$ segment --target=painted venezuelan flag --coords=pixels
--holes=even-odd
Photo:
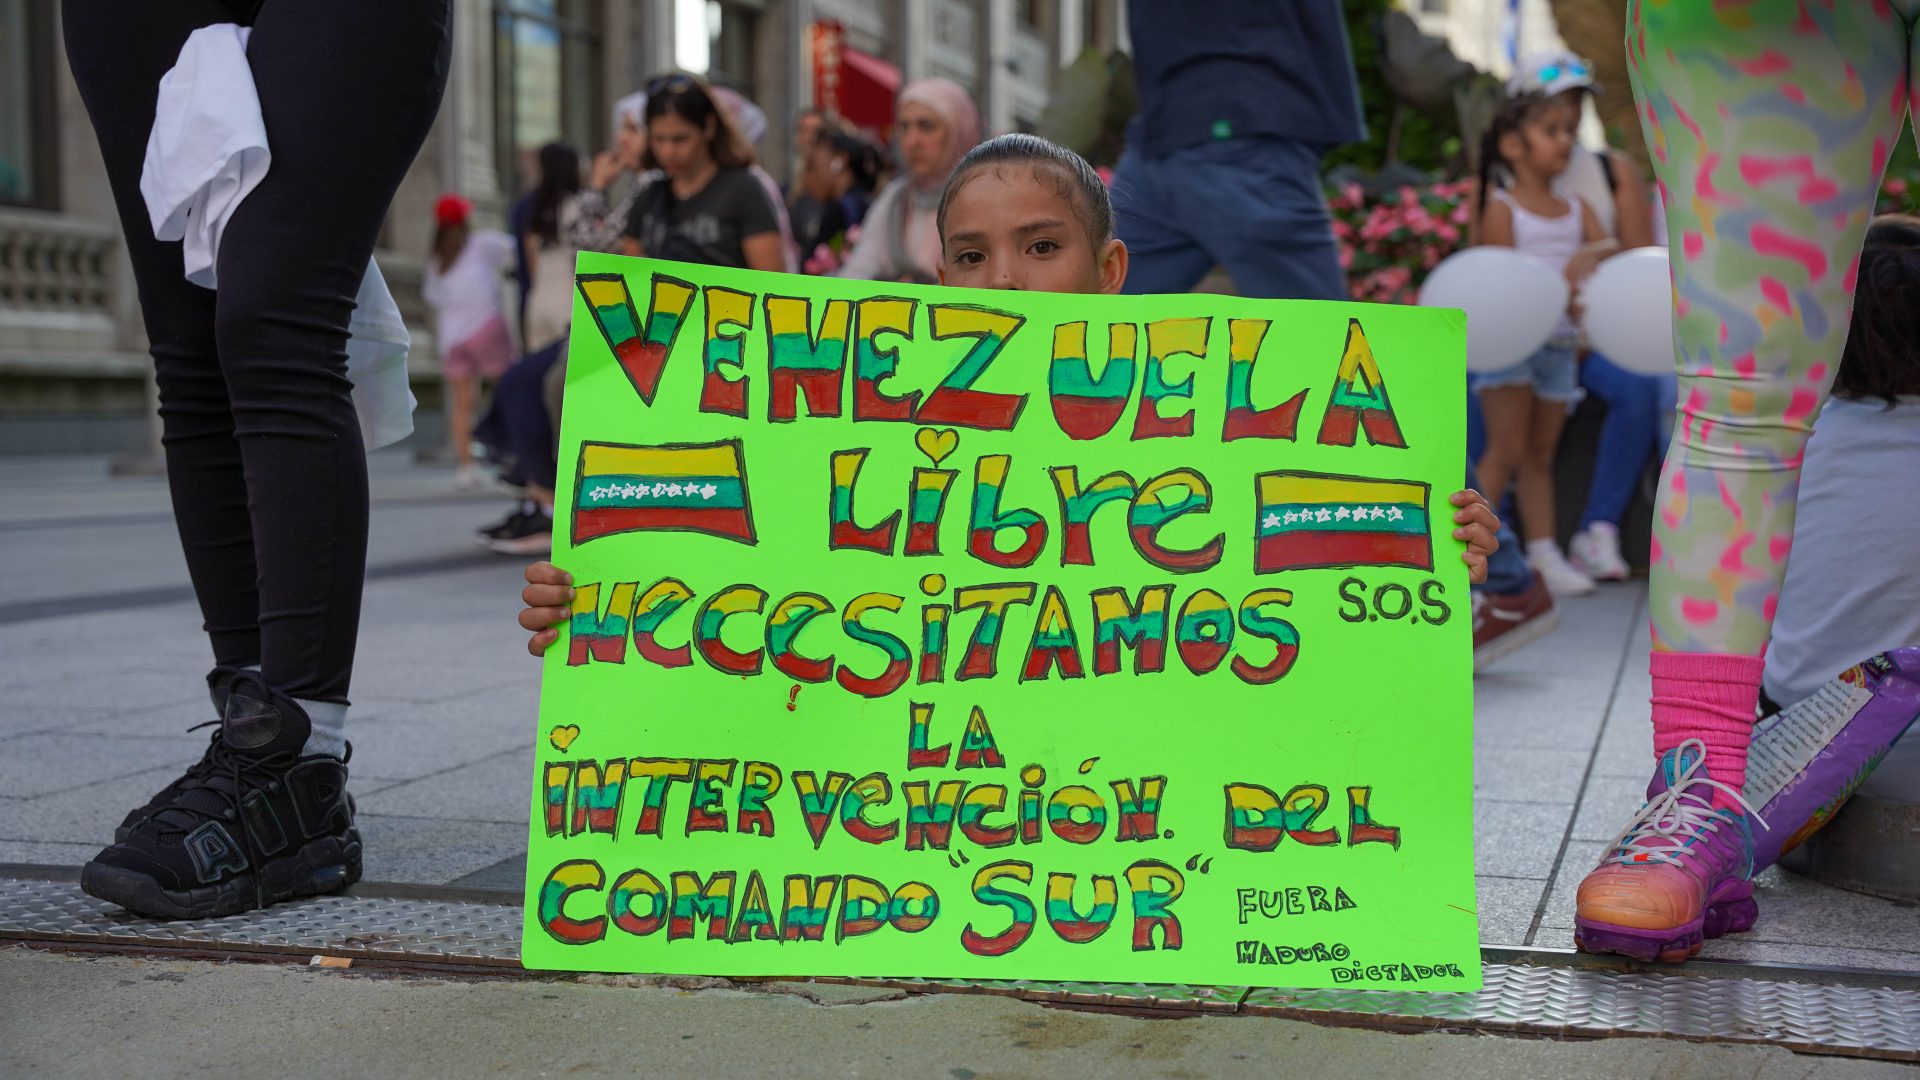
[[[575,486],[572,543],[576,545],[610,534],[640,530],[697,532],[755,543],[742,450],[737,440],[706,444],[642,446],[589,442],[583,445]]]
[[[1404,566],[1431,571],[1433,564],[1428,520],[1429,486],[1421,483],[1302,473],[1279,472],[1256,477],[1258,499],[1256,572],[1267,573],[1290,569],[1365,566]]]

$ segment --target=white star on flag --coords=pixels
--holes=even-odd
[[[1297,512],[1293,511],[1289,511],[1284,515],[1283,524],[1293,524],[1298,520],[1299,516]]]
[[[669,483],[667,487],[667,495],[676,497],[682,494],[682,485],[678,483]]]
[[[1348,507],[1344,506],[1339,506],[1334,512],[1333,516],[1335,521],[1343,521],[1348,519],[1351,513]]]
[[[1315,520],[1319,523],[1327,523],[1332,519],[1332,515],[1330,511],[1324,508],[1320,508],[1315,513]]]
[[[717,488],[713,485],[709,483],[701,487],[700,492],[703,499],[712,499],[717,492]]]
[[[1262,525],[1265,528],[1272,528],[1277,527],[1282,523],[1279,515],[1273,513],[1269,513],[1263,518]]]
[[[1390,520],[1397,521],[1403,520],[1404,516],[1403,510],[1397,506],[1389,508],[1389,516]]]

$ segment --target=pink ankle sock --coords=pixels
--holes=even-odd
[[[1656,766],[1663,755],[1688,739],[1699,739],[1707,748],[1707,772],[1711,778],[1736,790],[1744,789],[1749,745],[1764,664],[1760,657],[1734,655],[1654,651],[1651,655],[1653,736]],[[1713,802],[1716,807],[1738,808],[1732,799],[1716,789]]]

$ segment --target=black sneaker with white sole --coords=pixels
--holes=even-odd
[[[143,915],[164,918],[211,918],[234,914],[294,898],[334,892],[360,879],[361,843],[346,790],[346,761],[328,756],[301,754],[312,726],[298,703],[264,685],[256,672],[238,672],[233,679],[221,725],[202,762],[168,789],[172,794],[131,824],[127,834],[82,867],[81,888],[88,894]]]
[[[476,530],[482,544],[494,538],[507,536],[515,532],[529,515],[537,515],[541,509],[533,499],[522,499],[505,518],[493,524]]]
[[[495,552],[517,555],[536,555],[550,553],[552,545],[553,518],[545,508],[532,503],[532,509],[521,513],[503,524],[501,530],[481,536],[482,544]]]

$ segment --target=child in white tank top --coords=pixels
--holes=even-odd
[[[1529,561],[1556,595],[1580,595],[1593,590],[1595,582],[1569,564],[1556,543],[1552,464],[1569,406],[1582,396],[1577,384],[1577,330],[1569,314],[1563,314],[1549,342],[1533,355],[1505,370],[1475,375],[1470,383],[1479,398],[1486,423],[1487,443],[1477,471],[1486,496],[1497,506],[1512,485]],[[1563,197],[1553,190],[1554,179],[1566,171],[1572,154],[1577,114],[1562,100],[1529,93],[1509,100],[1494,117],[1483,143],[1480,188],[1483,244],[1513,247],[1563,274],[1574,254],[1587,243],[1606,238],[1593,209],[1577,196]]]

